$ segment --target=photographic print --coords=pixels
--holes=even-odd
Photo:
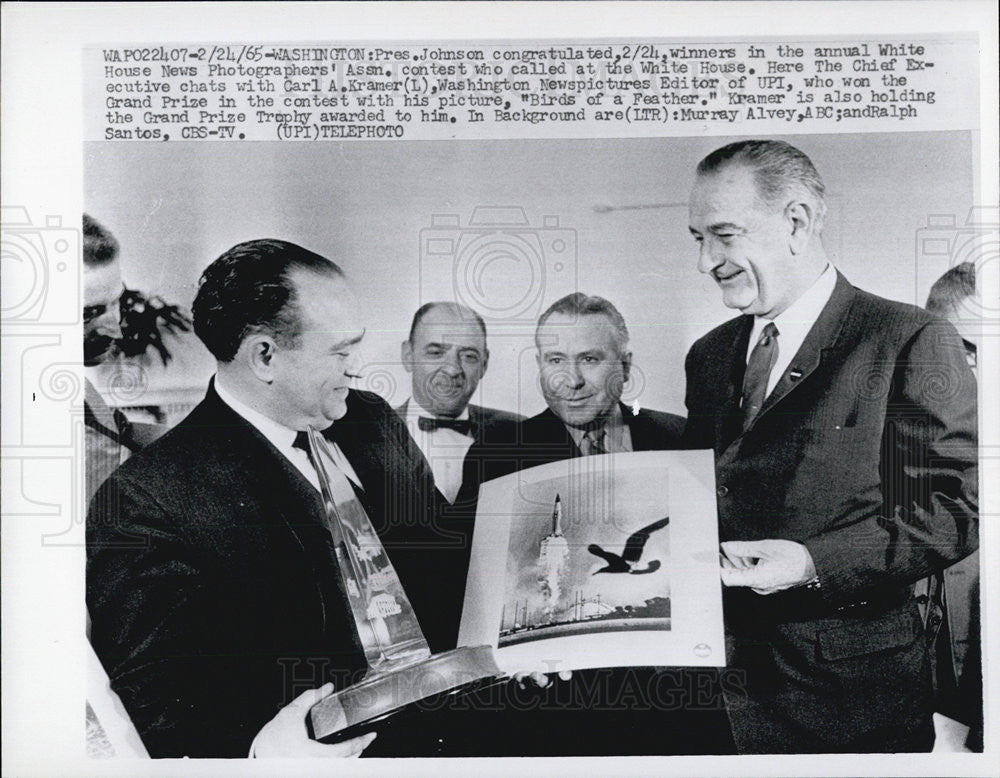
[[[648,451],[575,458],[530,468],[486,482],[481,488],[459,643],[463,645],[493,644],[500,667],[517,671],[537,667],[553,670],[634,665],[720,665],[724,664],[712,456],[710,451]]]
[[[552,637],[629,630],[670,630],[670,558],[668,501],[662,472],[642,470],[619,471],[610,467],[593,473],[593,479],[556,478],[533,485],[515,498],[511,527],[504,601],[499,634],[499,647]],[[591,500],[594,491],[607,494],[611,499]],[[553,493],[550,511],[546,512],[544,495]],[[611,466],[615,455],[606,455]]]

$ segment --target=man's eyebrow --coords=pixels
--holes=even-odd
[[[743,226],[728,222],[721,222],[710,225],[708,229],[713,232],[718,232],[722,231],[731,232],[743,232],[744,230]]]
[[[331,346],[331,350],[334,350],[351,346],[358,344],[363,338],[367,330],[362,330],[360,334],[354,337],[343,340],[336,343]]]

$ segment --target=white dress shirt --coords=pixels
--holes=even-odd
[[[306,452],[293,446],[298,431],[289,428],[267,417],[251,408],[237,399],[220,384],[218,375],[214,383],[217,394],[229,407],[259,431],[286,459],[290,461],[319,492],[320,486],[317,473]],[[351,464],[336,444],[328,441],[331,456],[325,464],[339,468],[359,489],[363,487]]]
[[[407,402],[406,423],[409,432],[430,465],[433,473],[436,487],[450,503],[454,503],[462,484],[463,467],[466,454],[474,442],[473,435],[464,435],[453,429],[441,428],[431,431],[424,431],[419,428],[418,417],[436,418],[435,414],[423,408],[412,396]],[[456,419],[461,421],[470,419],[467,406]]]
[[[602,441],[602,445],[607,453],[623,453],[633,451],[631,435],[629,426],[625,423],[620,406],[616,403],[603,428],[605,434]],[[566,425],[567,430],[575,443],[582,452],[586,453],[584,438],[587,433],[581,429]]]
[[[761,336],[763,329],[772,320],[778,331],[777,343],[778,349],[777,358],[769,376],[765,396],[770,394],[788,367],[832,295],[836,282],[837,275],[833,265],[828,263],[825,269],[813,284],[794,302],[784,311],[772,319],[756,316],[746,354],[747,360]]]

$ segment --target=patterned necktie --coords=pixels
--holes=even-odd
[[[764,328],[760,338],[751,353],[747,365],[743,384],[741,405],[742,415],[742,428],[745,432],[759,413],[767,395],[767,388],[769,377],[778,356],[778,331],[773,322],[769,322]]]
[[[583,440],[583,453],[585,456],[590,455],[598,455],[608,453],[604,443],[606,432],[604,428],[589,430],[585,433]]]

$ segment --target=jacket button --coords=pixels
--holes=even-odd
[[[721,497],[727,496],[729,492],[728,488],[724,485],[720,485],[717,489],[717,494]]]

